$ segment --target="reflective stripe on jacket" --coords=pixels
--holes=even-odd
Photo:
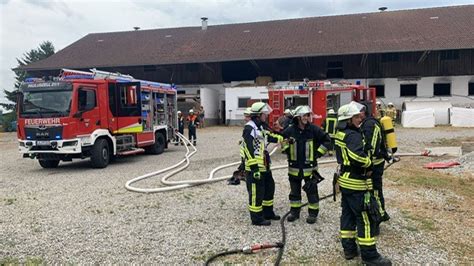
[[[311,176],[313,170],[317,169],[317,163],[316,159],[320,157],[326,153],[331,142],[329,135],[320,128],[312,124],[308,124],[304,129],[299,128],[295,123],[282,132],[284,138],[293,140],[282,148],[282,149],[287,155],[289,166],[288,173],[292,176],[299,176],[301,174],[305,177]]]
[[[370,157],[364,150],[365,143],[362,134],[359,129],[352,127],[346,127],[346,128],[337,132],[335,137],[336,155],[337,160],[341,167],[341,173],[338,182],[340,187],[351,190],[364,191],[373,189],[372,181],[366,174],[367,170],[371,165],[371,161]]]

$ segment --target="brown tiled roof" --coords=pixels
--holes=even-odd
[[[289,58],[294,57],[412,51],[474,48],[474,5],[370,13],[295,19],[210,26],[205,31],[199,27],[190,27],[89,34],[50,57],[44,60],[28,65],[26,69],[42,69],[75,68],[171,64],[233,61],[237,60]]]

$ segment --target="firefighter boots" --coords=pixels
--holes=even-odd
[[[300,208],[291,208],[290,210],[290,214],[288,215],[287,220],[288,222],[292,222],[300,218]]]
[[[344,250],[344,256],[346,260],[350,260],[358,256],[359,256],[359,252],[357,250],[357,249],[353,251],[348,251]]]
[[[371,266],[372,265],[388,266],[392,265],[391,261],[388,259],[382,256],[379,256],[373,259],[367,260],[362,260],[362,262],[363,264]]]
[[[252,225],[261,226],[269,226],[271,225],[271,221],[267,220],[262,220],[258,221],[252,221]]]

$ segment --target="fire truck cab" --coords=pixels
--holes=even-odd
[[[95,70],[88,72],[64,69],[59,77],[50,82],[39,79],[28,79],[21,85],[18,101],[18,132],[19,150],[25,158],[37,159],[43,168],[56,168],[60,161],[70,161],[77,158],[82,159],[90,157],[92,167],[104,169],[115,156],[129,155],[144,152],[155,154],[161,154],[174,136],[174,130],[177,126],[177,104],[176,89],[168,84],[138,80],[130,76]]]
[[[270,125],[274,125],[278,118],[284,115],[284,109],[293,109],[300,105],[309,105],[313,113],[313,123],[320,126],[326,117],[328,109],[333,109],[336,113],[339,107],[352,101],[360,102],[367,105],[370,112],[375,114],[376,93],[375,88],[370,88],[360,85],[355,85],[345,82],[334,83],[330,81],[305,81],[301,82],[291,82],[283,84],[269,84],[268,88],[269,98],[269,104],[273,110],[269,117]]]

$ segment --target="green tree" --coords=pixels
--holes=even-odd
[[[47,58],[55,53],[55,49],[51,41],[45,41],[41,43],[37,49],[32,49],[29,51],[24,53],[22,58],[18,59],[17,57],[18,66],[13,70],[16,76],[15,78],[16,80],[14,89],[12,91],[4,89],[4,93],[6,97],[11,103],[0,103],[1,106],[7,110],[15,110],[17,100],[18,90],[21,84],[28,75],[27,71],[22,70],[21,67],[25,66],[31,63]]]

